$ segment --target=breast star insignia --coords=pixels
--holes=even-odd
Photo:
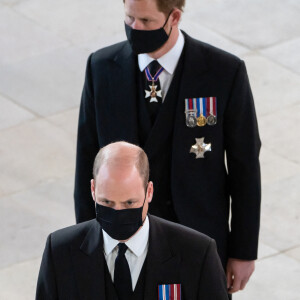
[[[211,143],[207,144],[204,141],[204,137],[202,138],[196,138],[196,144],[193,145],[190,150],[190,153],[194,153],[196,155],[196,159],[200,158],[204,158],[204,154],[208,151],[211,151]]]
[[[151,85],[153,86],[148,86],[150,87],[150,91],[145,90],[145,98],[151,97],[150,102],[150,103],[153,102],[158,102],[157,97],[162,97],[162,91],[160,90],[161,91],[156,91],[157,87],[157,85]]]

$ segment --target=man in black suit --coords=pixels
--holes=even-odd
[[[92,220],[54,232],[48,238],[38,279],[36,300],[61,299],[75,299],[124,300],[137,299],[141,300],[168,299],[180,300],[207,299],[222,300],[228,299],[225,275],[217,252],[214,240],[198,232],[178,224],[167,221],[148,214],[148,206],[152,199],[153,191],[153,182],[148,182],[149,176],[149,164],[145,152],[137,146],[123,142],[116,142],[101,149],[96,157],[94,165],[94,177],[91,181],[91,190],[96,206],[96,219]]]
[[[75,206],[77,223],[88,220],[95,216],[93,204],[87,184],[91,175],[91,166],[98,149],[114,141],[123,140],[142,146],[149,158],[151,173],[150,179],[154,182],[156,190],[150,209],[151,214],[185,225],[210,236],[216,240],[219,255],[227,274],[229,292],[232,293],[244,288],[254,268],[254,261],[257,257],[257,253],[260,213],[260,173],[259,158],[260,142],[253,99],[244,62],[232,55],[201,42],[193,39],[178,29],[184,1],[142,0],[125,0],[125,21],[128,40],[100,50],[92,54],[88,60],[79,118],[75,189]],[[232,219],[229,226],[230,207]],[[226,153],[227,169],[224,159]]]

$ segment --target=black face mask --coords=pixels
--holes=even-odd
[[[125,29],[128,40],[131,46],[134,53],[137,54],[146,53],[150,53],[162,47],[167,41],[171,33],[172,27],[170,31],[169,35],[165,32],[164,27],[166,24],[172,11],[171,11],[168,16],[164,24],[161,28],[154,30],[137,30],[132,28],[125,23]]]
[[[101,205],[96,202],[96,218],[99,223],[104,231],[110,236],[114,239],[119,240],[126,240],[136,233],[139,228],[143,225],[142,214],[143,209],[146,197],[142,207],[129,209],[116,210],[112,208]]]

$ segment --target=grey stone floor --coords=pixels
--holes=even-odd
[[[33,299],[41,256],[47,235],[52,231],[74,223],[73,202],[73,187],[77,118],[86,60],[90,52],[125,38],[123,27],[123,9],[121,0],[106,1],[102,0],[0,0],[0,229],[0,299]],[[239,300],[268,299],[300,299],[300,224],[299,220],[300,204],[300,37],[300,0],[188,0],[181,27],[192,36],[236,54],[246,61],[255,99],[263,147],[261,153],[263,198],[259,258],[254,275],[245,290],[234,297]]]

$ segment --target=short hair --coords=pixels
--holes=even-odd
[[[152,1],[156,1],[157,6],[159,11],[163,12],[166,15],[168,15],[171,11],[173,8],[177,8],[182,11],[183,11],[185,4],[185,0],[154,0]],[[123,0],[123,3],[125,3],[125,0]]]
[[[134,165],[139,173],[144,185],[145,189],[146,189],[149,179],[149,163],[148,158],[146,154],[143,149],[136,145],[131,144],[126,142],[117,142],[106,145],[106,146],[101,148],[97,154],[94,161],[93,170],[93,177],[95,181],[97,176],[102,165],[110,161],[114,161],[117,162],[125,159]],[[118,145],[123,146],[131,147],[135,149],[134,155],[125,158],[114,156],[114,151],[109,150],[112,148],[117,148]]]

